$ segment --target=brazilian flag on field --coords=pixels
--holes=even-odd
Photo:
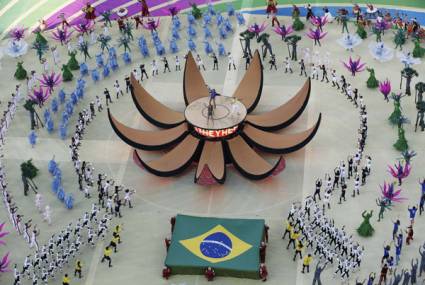
[[[259,278],[259,267],[260,263],[259,254],[259,249],[264,233],[264,220],[258,219],[231,219],[207,217],[201,217],[182,215],[177,215],[174,230],[170,247],[164,264],[172,269],[172,274],[203,274],[205,269],[209,266],[214,268],[216,275],[221,276],[228,276],[257,279]]]

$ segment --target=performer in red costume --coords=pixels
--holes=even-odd
[[[162,274],[163,278],[168,279],[170,277],[171,273],[171,268],[170,268],[166,266],[163,268]]]
[[[150,15],[149,10],[149,8],[146,2],[146,0],[138,0],[138,1],[141,5],[141,11],[142,17],[148,17]]]
[[[90,3],[87,3],[85,7],[84,7],[82,11],[85,13],[85,19],[89,21],[91,20],[95,20],[96,16],[96,12],[95,8],[90,5]]]
[[[277,14],[277,1],[275,0],[267,0],[267,7],[266,12],[267,14],[267,18],[269,18],[270,14]]]
[[[205,274],[206,279],[209,281],[213,281],[213,280],[215,276],[215,272],[213,268],[209,267],[205,270],[204,276]]]
[[[267,280],[268,274],[267,268],[266,267],[264,263],[261,263],[260,265],[259,272],[260,278],[263,282]]]

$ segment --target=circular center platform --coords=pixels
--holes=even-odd
[[[211,116],[208,113],[208,107],[211,99],[208,97],[199,98],[187,106],[185,110],[185,117],[188,123],[192,125],[199,134],[209,137],[220,137],[229,135],[235,132],[238,126],[245,118],[247,114],[246,108],[240,101],[233,97],[221,96],[215,96],[215,106],[213,99],[211,102],[213,108]]]

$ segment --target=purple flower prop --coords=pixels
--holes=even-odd
[[[255,33],[258,38],[259,34],[265,30],[267,26],[266,22],[263,22],[260,27],[257,23],[255,23],[247,28],[251,32]]]
[[[62,79],[61,74],[57,74],[53,72],[49,73],[51,74],[44,74],[42,75],[43,77],[39,79],[41,86],[45,87],[46,89],[46,94],[50,95],[54,90],[54,87],[58,86],[62,81]]]
[[[52,33],[52,38],[57,41],[61,43],[61,44],[65,43],[65,44],[69,42],[72,35],[73,31],[70,31],[70,33],[66,27],[62,30],[58,28],[54,31]]]
[[[319,40],[323,38],[327,35],[327,32],[322,32],[318,27],[316,30],[312,30],[310,27],[308,34],[307,32],[307,36],[311,39],[315,40]]]
[[[31,93],[29,96],[31,100],[39,105],[40,107],[43,106],[44,102],[46,102],[50,95],[50,94],[47,90],[45,91],[40,85],[38,89],[34,88],[32,96]]]
[[[147,23],[143,22],[143,27],[148,30],[152,32],[152,31],[157,29],[159,26],[159,22],[160,22],[159,18],[155,21],[154,19],[150,19],[146,22]]]
[[[172,18],[173,17],[176,16],[179,12],[179,8],[175,7],[175,6],[168,8],[168,12]]]
[[[282,37],[282,39],[284,39],[292,33],[294,32],[294,30],[292,26],[290,24],[288,27],[284,26],[276,26],[273,31]]]
[[[18,41],[24,38],[25,30],[24,28],[18,27],[14,27],[9,33],[10,36],[13,40]]]
[[[79,24],[75,25],[74,28],[75,30],[81,34],[85,34],[84,33],[88,34],[94,27],[94,22],[92,21],[86,21],[86,22]]]
[[[384,81],[379,83],[379,91],[383,94],[386,101],[389,102],[389,100],[388,96],[391,92],[391,84],[389,80],[387,79]]]
[[[321,28],[319,27],[323,27],[327,22],[328,24],[328,21],[327,16],[315,17],[317,16],[312,16],[310,19],[311,23],[315,26]]]
[[[375,25],[375,28],[380,31],[382,32],[391,28],[392,24],[391,23],[384,20],[380,20],[382,21],[377,21]]]
[[[5,225],[5,223],[4,223],[0,224],[0,244],[1,245],[6,245],[6,242],[2,240],[1,239],[2,238],[4,238],[7,234],[8,236],[9,232],[3,231],[3,229]]]
[[[0,261],[0,273],[3,273],[10,272],[9,267],[8,269],[10,261],[9,257],[9,253],[7,253]]]
[[[361,72],[365,70],[365,67],[366,63],[360,63],[361,58],[360,57],[356,60],[353,61],[351,57],[350,55],[349,62],[347,63],[343,62],[343,64],[352,74],[354,77],[357,72]]]
[[[394,183],[390,183],[384,182],[384,185],[382,186],[380,185],[381,192],[382,196],[382,198],[392,202],[401,202],[405,200],[407,199],[405,198],[400,196],[402,189],[398,189],[396,192],[394,188]]]
[[[409,163],[404,164],[404,165],[400,162],[399,161],[397,165],[396,163],[393,167],[389,165],[388,167],[388,171],[394,178],[398,179],[400,186],[402,183],[402,179],[403,179],[409,176],[411,169],[411,167]]]

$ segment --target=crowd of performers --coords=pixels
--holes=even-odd
[[[82,278],[82,262],[78,259],[78,255],[83,251],[85,246],[95,247],[98,240],[105,240],[111,227],[111,222],[112,216],[100,213],[100,209],[96,204],[92,204],[91,212],[85,212],[83,216],[73,223],[69,223],[60,233],[54,234],[50,237],[47,243],[40,246],[36,244],[35,250],[33,255],[26,255],[21,269],[15,263],[14,270],[14,284],[21,284],[24,278],[31,280],[33,285],[41,283],[46,284],[57,276],[57,274],[63,274],[65,267],[75,261],[75,267],[74,276],[78,276],[78,278]],[[111,248],[116,252],[118,244],[121,243],[120,236],[122,229],[122,225],[116,225],[112,230],[112,236],[109,243],[104,252],[104,257],[101,261],[105,259],[109,260],[109,266],[111,266]],[[67,272],[62,280],[70,280]]]
[[[323,208],[312,196],[308,196],[302,203],[294,203],[287,217],[286,226],[282,239],[288,238],[288,243],[286,249],[292,247],[295,251],[292,261],[296,261],[297,256],[303,263],[302,273],[310,272],[310,265],[313,260],[313,256],[317,256],[318,258],[313,284],[317,282],[320,284],[320,274],[328,263],[338,265],[334,274],[340,274],[341,280],[346,281],[350,276],[350,274],[359,268],[362,260],[364,248],[354,241],[350,235],[346,233],[344,227],[338,228],[335,226],[334,221],[326,217]],[[310,249],[311,253],[303,255],[303,252]]]

